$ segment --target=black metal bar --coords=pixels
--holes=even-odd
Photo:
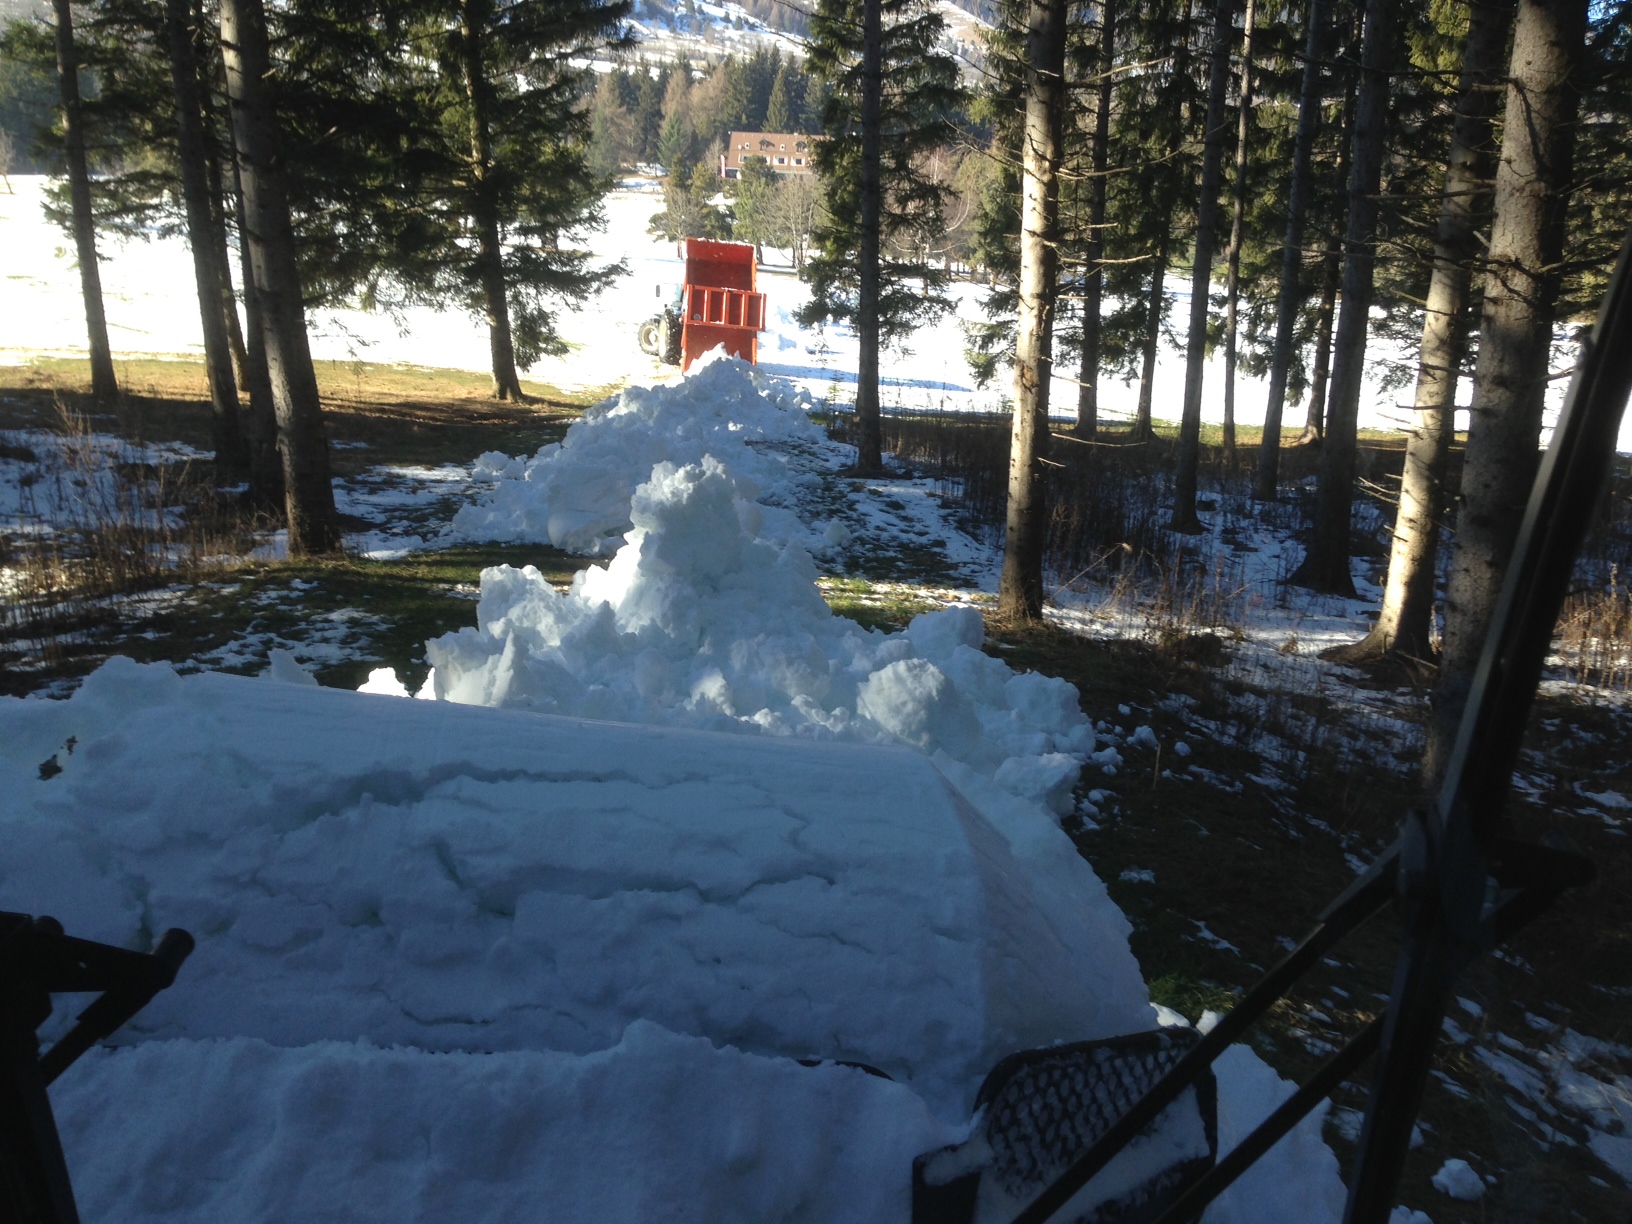
[[[1326,910],[1318,924],[1302,942],[1256,984],[1238,1004],[1048,1188],[1014,1218],[1013,1224],[1042,1224],[1055,1214],[1133,1138],[1158,1117],[1208,1066],[1331,947],[1387,903],[1391,897],[1399,847],[1392,848]]]
[[[1326,1060],[1314,1075],[1178,1199],[1159,1215],[1151,1224],[1176,1224],[1198,1218],[1203,1210],[1266,1152],[1341,1084],[1375,1051],[1382,1029],[1381,1017],[1369,1022],[1352,1040]]]
[[[173,928],[163,935],[151,954],[140,957],[145,964],[141,973],[110,989],[91,1003],[80,1015],[74,1027],[54,1044],[40,1059],[40,1068],[45,1084],[49,1085],[76,1059],[97,1042],[109,1036],[146,1006],[158,992],[171,985],[181,964],[195,947],[191,934]]]
[[[1582,352],[1550,446],[1540,466],[1475,676],[1435,810],[1407,831],[1419,844],[1412,870],[1400,876],[1408,929],[1394,981],[1344,1219],[1346,1224],[1387,1224],[1450,992],[1465,965],[1479,952],[1488,928],[1484,907],[1491,866],[1490,854],[1533,698],[1567,584],[1615,453],[1616,436],[1632,384],[1632,236],[1629,232],[1593,331]]]

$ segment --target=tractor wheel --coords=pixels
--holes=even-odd
[[[641,324],[638,333],[639,348],[648,355],[659,358],[664,357],[663,350],[662,320],[654,317]]]
[[[669,364],[679,366],[682,362],[683,322],[673,311],[665,312],[661,334],[662,359]]]

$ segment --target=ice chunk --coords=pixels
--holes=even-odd
[[[272,648],[269,652],[269,666],[263,674],[268,678],[279,682],[302,685],[317,685],[317,679],[300,664],[292,653],[282,648]]]
[[[1486,1189],[1486,1184],[1479,1174],[1473,1170],[1466,1160],[1459,1158],[1448,1158],[1431,1179],[1433,1186],[1454,1199],[1471,1202],[1482,1197]]]

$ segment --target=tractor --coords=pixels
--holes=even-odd
[[[669,297],[658,314],[641,324],[638,336],[642,351],[668,364],[677,364],[686,372],[698,357],[716,347],[723,347],[727,353],[753,363],[757,361],[757,333],[765,328],[766,296],[756,290],[757,267],[753,245],[689,237],[684,244],[685,276],[684,284],[656,287],[657,298]]]

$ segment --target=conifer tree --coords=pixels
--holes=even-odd
[[[111,404],[117,396],[117,382],[113,368],[102,297],[84,133],[81,114],[80,66],[69,0],[54,0],[57,73],[61,100],[61,123],[72,201],[73,228],[86,318],[93,397],[104,405]]]
[[[561,239],[596,219],[600,190],[587,162],[588,114],[580,104],[587,69],[575,65],[588,50],[620,41],[629,0],[439,0],[424,23],[439,45],[439,73],[431,94],[448,171],[432,188],[446,212],[432,252],[437,265],[435,291],[439,297],[461,299],[488,324],[493,392],[498,399],[523,400],[518,371],[544,355],[564,352],[551,309],[558,303],[580,303],[607,281],[617,268],[594,268],[587,252],[570,249]]]
[[[951,141],[953,115],[962,98],[956,62],[939,47],[944,21],[925,0],[821,0],[812,19],[811,70],[832,88],[822,120],[827,139],[814,145],[813,161],[827,192],[827,222],[816,230],[804,274],[813,294],[799,316],[807,326],[828,321],[853,322],[862,342],[857,394],[859,468],[871,471],[881,467],[878,395],[879,346],[904,338],[921,322],[947,309],[944,271],[921,257],[920,249],[892,241],[917,229],[939,229],[946,187],[921,172],[920,155]]]
[[[1424,780],[1433,787],[1446,765],[1539,461],[1538,445],[1571,187],[1588,0],[1519,0],[1512,44],[1501,148],[1494,190],[1494,215],[1484,278],[1479,353],[1476,365],[1457,531],[1446,589],[1446,632],[1424,765]]]

